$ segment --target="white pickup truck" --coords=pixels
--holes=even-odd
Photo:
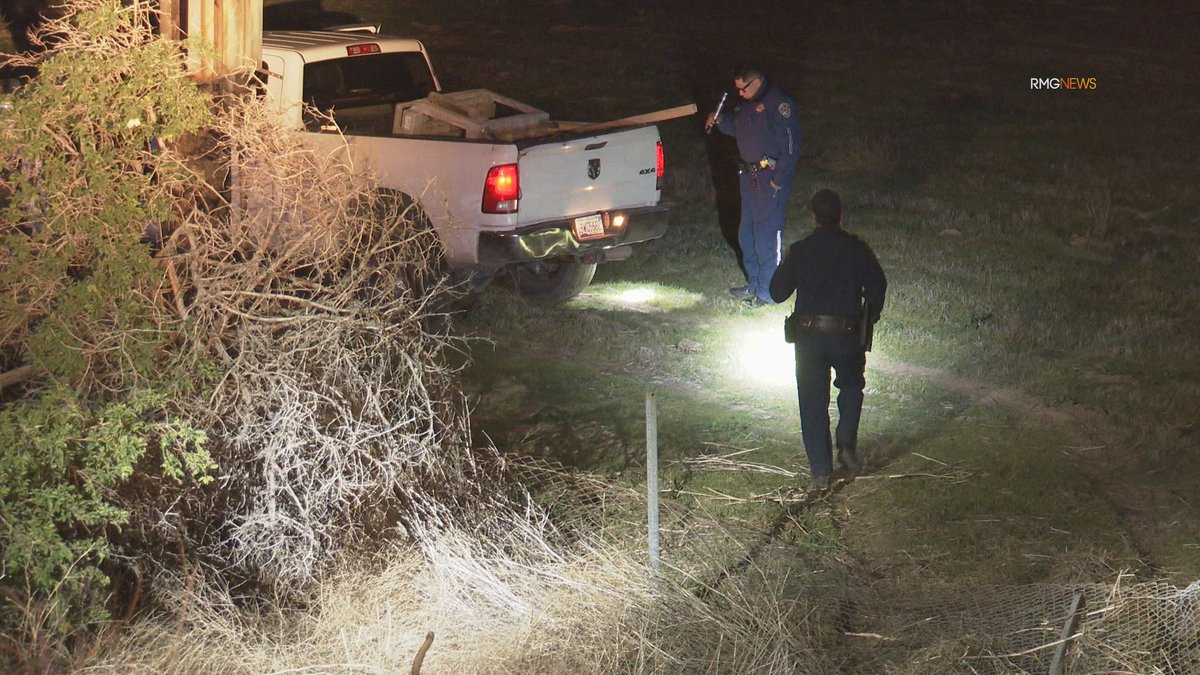
[[[553,122],[544,111],[486,90],[443,93],[422,44],[416,40],[358,32],[268,31],[262,36],[266,94],[288,126],[305,130],[307,145],[332,152],[348,151],[356,166],[368,166],[385,189],[414,202],[439,236],[450,268],[486,281],[502,270],[511,270],[518,292],[532,300],[555,301],[573,297],[591,282],[597,263],[629,257],[632,245],[661,237],[667,229],[668,207],[660,202],[665,160],[657,128],[636,118],[595,125]],[[310,115],[311,108],[323,112],[328,118]]]

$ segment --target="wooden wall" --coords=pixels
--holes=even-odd
[[[263,0],[160,0],[161,21],[160,29],[163,34],[174,39],[181,39],[188,36],[199,37],[210,49],[192,49],[189,54],[190,67],[195,77],[203,83],[213,83],[239,71],[251,71],[261,64]]]

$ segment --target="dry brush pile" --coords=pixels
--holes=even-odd
[[[254,94],[213,96],[188,79],[180,46],[155,36],[149,3],[76,0],[41,32],[45,52],[7,57],[9,63],[36,67],[40,75],[16,93],[0,116],[0,197],[4,217],[0,224],[0,369],[5,374],[0,436],[6,446],[0,469],[4,563],[0,612],[7,649],[32,669],[65,658],[59,637],[97,624],[112,589],[122,612],[151,589],[145,581],[168,572],[284,597],[295,596],[345,550],[388,538],[420,539],[448,527],[509,508],[495,459],[472,450],[464,410],[444,353],[458,347],[440,310],[453,295],[441,271],[437,236],[414,226],[403,200],[376,190],[368,177],[341,159],[308,151],[278,126]]]
[[[437,268],[439,244],[432,230],[414,230],[402,201],[372,189],[344,163],[300,148],[293,136],[277,131],[253,98],[226,101],[214,130],[213,155],[233,158],[239,203],[221,205],[222,217],[197,219],[172,232],[160,256],[182,281],[172,290],[191,336],[185,356],[215,369],[215,384],[204,398],[188,401],[188,418],[219,439],[221,509],[229,514],[223,535],[205,544],[217,560],[251,567],[267,581],[306,583],[335,550],[360,538],[381,534],[397,523],[412,537],[450,524],[461,506],[479,503],[472,490],[481,476],[472,460],[464,412],[443,352],[456,346],[436,306],[449,292]]]

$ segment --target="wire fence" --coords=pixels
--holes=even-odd
[[[1124,577],[1114,584],[990,586],[961,587],[938,584],[918,587],[891,582],[848,595],[829,587],[828,605],[840,624],[839,634],[848,642],[834,647],[859,656],[858,669],[868,672],[899,673],[1117,673],[1181,675],[1200,673],[1200,581],[1181,588],[1163,582],[1124,583]]]
[[[663,501],[664,563],[697,582],[696,594],[711,604],[742,598],[750,611],[769,617],[776,637],[758,636],[764,642],[785,635],[791,650],[803,651],[801,673],[863,672],[908,675],[1028,673],[1170,675],[1200,675],[1200,580],[1182,588],[1164,581],[1140,581],[1124,573],[1110,583],[985,585],[906,578],[867,583],[854,563],[826,549],[795,547],[782,535],[792,515],[806,511],[814,503],[811,497],[788,502],[770,533],[725,521],[721,526],[703,511],[672,500]],[[620,512],[643,509],[640,494],[578,473],[539,466],[524,477],[543,488],[542,493],[565,496],[552,509],[567,522],[603,504]],[[706,672],[726,672],[718,658]]]

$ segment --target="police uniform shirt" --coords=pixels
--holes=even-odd
[[[761,93],[756,98],[742,102],[730,115],[723,115],[717,126],[722,133],[735,136],[742,161],[748,164],[753,164],[766,157],[776,160],[777,184],[784,185],[790,182],[795,174],[801,143],[801,130],[798,119],[795,100],[781,89],[767,80]]]
[[[836,226],[819,226],[806,237],[792,244],[770,282],[770,293],[775,302],[784,302],[794,291],[797,295],[795,313],[800,314],[833,316],[855,318],[859,315],[861,299],[865,298],[870,308],[872,322],[877,321],[884,306],[887,284],[886,277],[874,253],[864,241]]]

